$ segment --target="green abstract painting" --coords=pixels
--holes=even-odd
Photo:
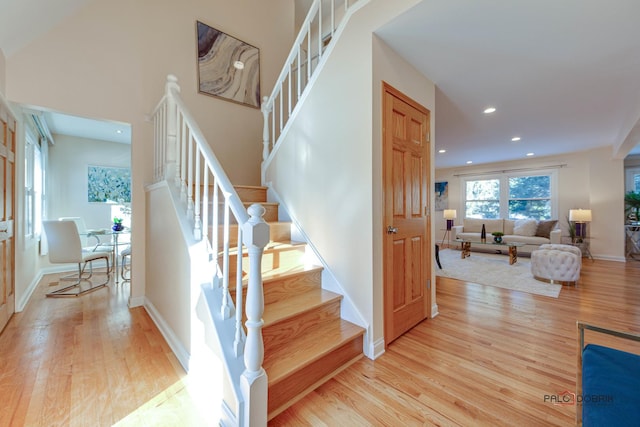
[[[88,202],[111,203],[131,203],[131,168],[92,166],[88,166]]]

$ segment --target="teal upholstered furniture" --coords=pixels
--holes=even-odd
[[[640,335],[632,334],[603,328],[578,322],[578,360],[576,400],[576,420],[578,425],[589,426],[640,426],[640,355],[593,343],[585,344],[584,331],[588,330],[614,337],[640,342]]]

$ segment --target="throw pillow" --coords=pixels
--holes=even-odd
[[[534,219],[521,219],[516,221],[514,227],[514,234],[517,235],[527,236],[531,237],[535,235],[537,230],[537,221]]]
[[[539,221],[537,227],[536,231],[535,236],[540,237],[550,238],[550,232],[554,229],[556,224],[557,224],[557,220],[549,220],[545,221]]]

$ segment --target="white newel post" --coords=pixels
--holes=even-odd
[[[167,76],[167,80],[165,88],[167,107],[167,115],[166,119],[167,133],[167,141],[164,154],[166,163],[164,179],[169,180],[173,180],[178,172],[177,157],[176,153],[178,148],[177,143],[178,126],[177,125],[177,106],[172,94],[172,91],[180,92],[180,88],[177,82],[177,77],[171,74]]]
[[[260,204],[252,204],[247,211],[251,218],[243,226],[244,241],[249,257],[249,277],[245,311],[247,318],[246,324],[247,334],[244,356],[245,368],[241,378],[241,389],[244,400],[244,409],[243,426],[267,426],[267,408],[268,386],[267,375],[262,366],[264,358],[264,347],[262,334],[264,305],[264,299],[261,266],[263,251],[269,240],[269,227],[263,219],[265,210]]]
[[[271,106],[268,102],[269,98],[267,96],[263,96],[263,101],[261,105],[261,110],[263,114],[264,121],[263,130],[263,161],[266,161],[269,155],[270,136],[269,125],[269,115],[271,111]]]

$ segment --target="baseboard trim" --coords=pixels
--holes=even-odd
[[[42,270],[41,270],[29,285],[22,296],[19,301],[16,302],[15,312],[22,312],[28,303],[36,288],[38,284],[43,277],[44,276]]]
[[[145,298],[144,307],[152,320],[156,325],[180,363],[187,373],[188,371],[190,355],[179,340],[176,335],[155,307],[149,300]]]
[[[439,311],[438,306],[437,304],[432,304],[431,311],[431,318],[433,318],[439,315]]]
[[[371,359],[374,360],[381,356],[381,355],[385,353],[385,342],[383,338],[381,338],[371,343],[367,352],[366,356]]]

